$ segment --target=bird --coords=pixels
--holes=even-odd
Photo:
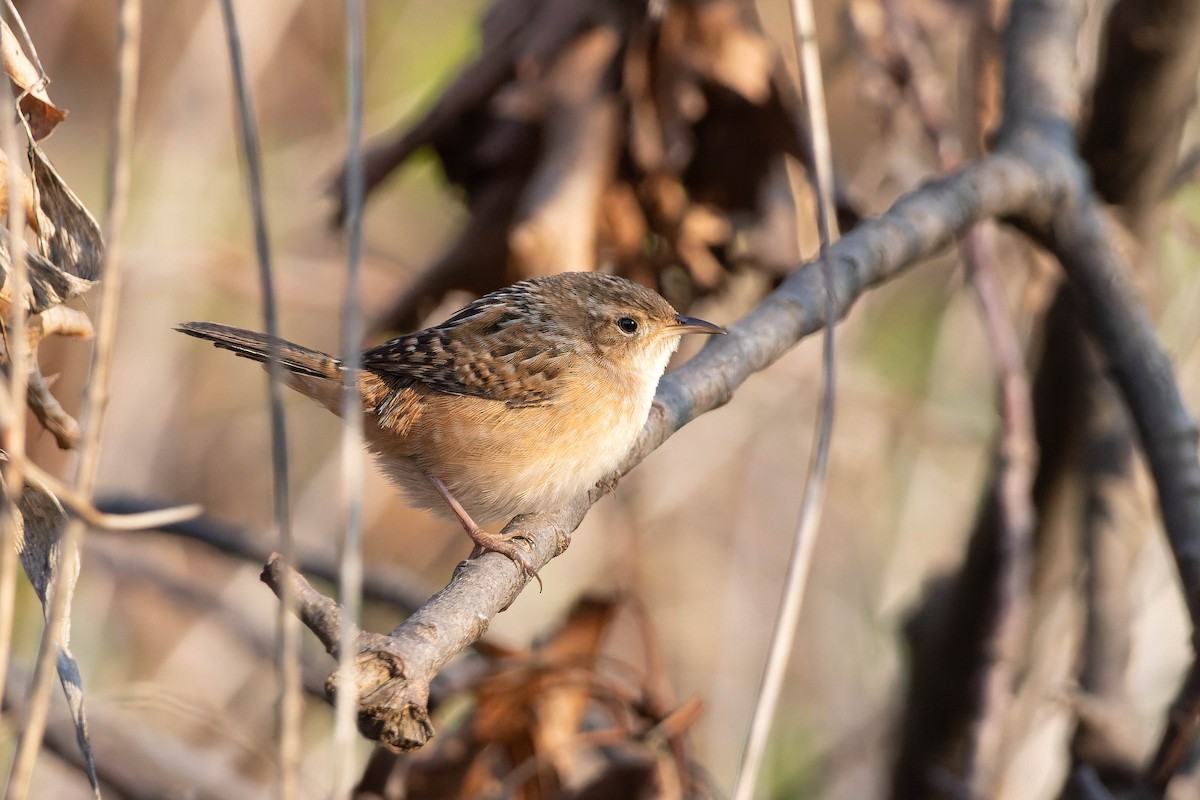
[[[356,382],[364,420],[364,441],[383,473],[402,489],[411,505],[454,517],[474,543],[471,558],[490,550],[506,556],[541,585],[541,579],[527,554],[512,541],[513,535],[487,533],[482,525],[560,506],[610,477],[626,459],[648,417],[658,383],[683,334],[725,334],[721,326],[680,314],[658,293],[626,278],[599,272],[565,272],[527,279],[477,298],[442,322],[362,351]],[[212,322],[186,322],[175,329],[264,364],[274,348],[288,386],[337,414],[341,413],[345,370],[339,358],[280,339],[272,341],[266,334]]]

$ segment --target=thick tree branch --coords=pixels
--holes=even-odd
[[[1160,795],[1182,763],[1200,727],[1200,464],[1197,460],[1197,431],[1184,403],[1168,357],[1131,285],[1129,264],[1115,246],[1084,165],[1073,144],[1077,110],[1071,64],[1062,62],[1072,50],[1081,10],[1079,3],[1058,3],[1047,0],[1018,0],[1013,7],[1009,35],[1006,122],[1016,133],[1002,139],[1004,148],[1038,160],[1055,179],[1060,194],[1051,214],[1026,216],[1028,229],[1061,261],[1074,291],[1085,327],[1101,350],[1137,430],[1157,488],[1160,511],[1192,623],[1193,665],[1169,714],[1163,738],[1145,779],[1150,789]]]
[[[1128,266],[1115,247],[1093,198],[1084,196],[1079,202],[1066,204],[1044,236],[1048,248],[1060,259],[1072,280],[1088,329],[1104,352],[1110,370],[1133,417],[1157,487],[1163,520],[1184,588],[1185,598],[1193,624],[1200,622],[1200,471],[1196,467],[1197,432],[1174,379],[1170,358],[1159,343],[1146,312],[1137,302],[1129,277]]]
[[[1169,357],[1158,342],[1146,314],[1134,300],[1126,265],[1114,246],[1094,201],[1087,197],[1059,216],[1046,234],[1047,246],[1059,257],[1071,278],[1088,328],[1101,347],[1138,432],[1157,490],[1160,510],[1192,624],[1193,665],[1177,699],[1172,705],[1163,737],[1146,778],[1151,789],[1160,795],[1182,764],[1200,726],[1200,470],[1196,469],[1197,431],[1176,384]]]

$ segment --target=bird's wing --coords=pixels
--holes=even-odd
[[[471,304],[440,325],[397,338],[365,352],[362,358],[362,367],[379,374],[413,381],[435,390],[452,394],[472,396],[504,402],[511,407],[525,407],[551,404],[559,391],[563,376],[573,356],[564,342],[533,328],[523,316],[516,313],[505,303],[488,296]]]

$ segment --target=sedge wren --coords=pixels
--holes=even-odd
[[[606,478],[622,464],[646,421],[659,380],[683,333],[724,334],[718,325],[680,315],[663,297],[639,284],[608,274],[576,272],[529,279],[483,296],[438,325],[394,339],[363,353],[357,383],[363,409],[365,442],[383,471],[404,489],[412,505],[453,514],[475,544],[472,556],[488,550],[504,554],[530,575],[539,577],[528,556],[504,535],[485,532],[479,524],[559,507]],[[340,361],[321,352],[278,340],[276,347],[287,385],[339,414],[344,373]],[[265,334],[209,322],[179,324],[178,330],[262,363],[268,359],[269,339]]]

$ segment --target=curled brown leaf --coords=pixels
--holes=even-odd
[[[46,88],[48,81],[33,64],[22,49],[17,38],[6,22],[0,20],[0,57],[3,61],[5,71],[17,90],[20,100],[20,108],[34,139],[39,141],[47,137],[67,115],[67,111],[56,106],[49,98]]]

